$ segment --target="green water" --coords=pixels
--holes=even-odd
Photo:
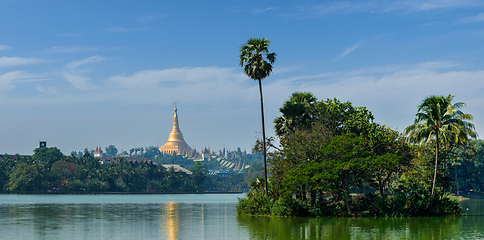
[[[244,196],[239,194],[189,194],[185,195],[0,195],[0,239],[275,239],[451,239],[484,239],[484,200],[471,200],[462,202],[463,208],[468,215],[461,217],[412,218],[293,218],[237,216],[235,209],[237,198]]]

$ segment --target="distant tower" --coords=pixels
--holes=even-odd
[[[162,146],[159,149],[160,152],[166,154],[170,154],[174,153],[178,154],[183,155],[191,154],[193,150],[190,147],[185,141],[183,137],[183,135],[179,128],[179,125],[177,111],[176,105],[174,110],[175,112],[174,117],[173,126],[168,138],[167,142]]]
[[[201,153],[202,155],[202,159],[205,161],[209,161],[210,159],[211,154],[210,152],[210,148],[205,147],[202,151]]]
[[[103,152],[101,147],[97,147],[95,151],[94,152],[94,156],[95,158],[99,158],[102,157]]]

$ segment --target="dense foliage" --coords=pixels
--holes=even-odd
[[[119,160],[102,165],[99,159],[79,152],[72,152],[70,156],[64,156],[58,148],[35,148],[33,156],[5,155],[0,156],[0,191],[17,192],[77,192],[81,191],[92,192],[194,192],[209,191],[213,192],[240,191],[248,191],[250,182],[263,172],[263,167],[259,154],[249,154],[239,148],[234,151],[226,151],[230,161],[240,161],[251,166],[239,172],[224,169],[217,160],[199,162],[181,155],[171,154],[161,154],[156,147],[150,146],[135,154],[135,147],[132,155],[153,160],[157,164],[150,164],[142,163],[136,164],[125,162],[129,158],[115,157]],[[162,167],[161,164],[176,164],[188,169],[194,174],[189,175]],[[111,145],[105,149],[110,151],[110,156],[118,150]],[[223,171],[222,175],[212,173],[216,170]]]
[[[53,191],[81,191],[104,192],[194,192],[201,189],[203,178],[197,178],[195,174],[191,176],[181,172],[176,171],[172,168],[166,170],[163,166],[143,163],[134,164],[121,160],[108,164],[100,164],[99,159],[90,156],[84,157],[78,157],[73,154],[65,157],[58,148],[35,148],[33,156],[16,156],[14,160],[5,155],[0,160],[0,186],[5,191],[19,192],[24,191],[36,191],[40,192]]]
[[[417,216],[458,215],[461,211],[458,203],[450,199],[445,193],[452,189],[451,179],[445,174],[449,171],[441,167],[437,185],[439,198],[431,199],[431,191],[435,152],[431,145],[420,146],[407,144],[407,137],[394,130],[375,122],[372,113],[364,107],[355,107],[349,102],[341,102],[335,98],[319,101],[310,93],[294,93],[281,107],[282,116],[276,118],[274,122],[280,145],[269,156],[269,171],[271,175],[268,181],[269,194],[265,195],[261,189],[264,178],[252,183],[252,188],[246,198],[240,199],[237,208],[238,212],[256,215],[307,216]],[[448,154],[441,159],[451,159]],[[438,153],[444,155],[449,150]]]

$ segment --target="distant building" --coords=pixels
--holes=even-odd
[[[100,157],[99,160],[101,164],[110,164],[117,161],[124,161],[133,164],[139,164],[143,163],[146,164],[150,164],[157,165],[157,163],[148,158],[140,158],[128,157],[124,158],[122,157],[118,158],[112,157]]]
[[[169,135],[167,142],[162,146],[159,149],[160,152],[164,154],[173,154],[173,153],[181,155],[190,155],[194,152],[193,151],[190,146],[186,143],[183,137],[183,135],[179,128],[179,125],[177,111],[176,105],[174,111],[175,111],[173,125],[172,130]]]
[[[171,169],[169,168],[173,168],[175,172],[182,172],[187,174],[190,175],[193,173],[187,169],[184,168],[179,165],[175,164],[162,164],[163,167],[168,171]]]
[[[94,157],[97,158],[101,158],[103,154],[102,148],[101,147],[97,147],[95,151],[94,152]]]
[[[202,159],[205,161],[209,161],[210,159],[210,149],[209,149],[205,147],[202,151],[201,153],[202,155]]]
[[[159,164],[155,162],[148,158],[135,158],[131,157],[125,158],[103,157],[100,157],[102,158],[99,158],[101,164],[110,164],[119,161],[124,161],[131,164],[144,164],[153,165],[157,165]],[[187,174],[191,176],[192,172],[185,168],[177,164],[162,164],[163,167],[168,171],[172,168],[173,168],[175,172],[182,172]]]

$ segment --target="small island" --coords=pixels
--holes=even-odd
[[[460,215],[462,211],[458,202],[448,194],[459,191],[458,184],[454,185],[454,179],[448,176],[458,175],[457,165],[464,164],[464,155],[473,152],[473,147],[477,144],[482,147],[482,142],[470,140],[477,137],[472,121],[472,115],[463,113],[460,109],[465,103],[452,103],[453,95],[427,97],[418,107],[414,122],[401,133],[384,125],[375,122],[372,112],[365,107],[354,107],[351,102],[342,102],[337,99],[330,99],[318,101],[314,95],[308,92],[295,92],[280,108],[281,115],[274,120],[277,139],[266,139],[265,145],[272,149],[268,153],[268,171],[270,176],[267,181],[267,190],[265,190],[265,179],[261,177],[251,183],[252,188],[245,198],[239,199],[237,210],[239,214],[275,216],[348,217],[404,217],[427,216]],[[261,149],[263,143],[259,142],[255,147]]]

